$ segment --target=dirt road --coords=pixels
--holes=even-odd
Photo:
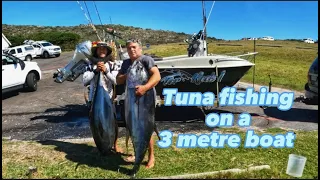
[[[35,59],[43,72],[43,79],[39,82],[38,91],[30,93],[22,91],[15,93],[4,94],[2,100],[2,137],[8,137],[12,139],[31,140],[36,140],[68,138],[91,138],[91,133],[88,124],[87,111],[83,97],[84,87],[81,83],[81,76],[74,82],[67,81],[62,84],[55,83],[52,77],[54,70],[67,64],[73,55],[73,52],[65,52],[59,58],[39,59]],[[262,109],[258,107],[223,107],[217,108],[212,112],[229,112],[234,114],[236,120],[238,115],[244,112],[250,113],[252,117],[252,128],[262,128],[279,127],[289,129],[318,130],[318,105],[306,105],[300,102],[295,102],[293,106],[289,111],[283,112],[275,108]],[[158,108],[156,112],[157,120],[183,120],[202,119],[202,122],[186,123],[187,124],[175,123],[159,123],[158,127],[160,131],[163,130],[169,130],[182,133],[194,131],[192,132],[209,132],[214,129],[208,128],[203,121],[204,117],[200,109],[187,107],[183,108],[176,108]],[[120,136],[124,134],[123,128],[120,128]]]

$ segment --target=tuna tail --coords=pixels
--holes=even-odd
[[[131,173],[131,177],[135,177],[135,176],[138,172],[140,169],[142,160],[143,160],[148,148],[145,148],[142,152],[140,151],[141,154],[139,156],[137,152],[140,150],[136,150],[141,148],[136,148],[135,146],[135,162]],[[146,142],[149,142],[147,143],[148,145],[142,145],[145,146],[149,146],[149,143],[150,140]]]
[[[130,175],[132,177],[130,178],[135,178],[136,175],[140,168],[140,165],[134,165],[134,166]]]

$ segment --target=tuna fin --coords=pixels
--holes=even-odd
[[[156,123],[154,123],[154,131],[155,131],[157,136],[160,141],[161,139],[159,135],[159,132],[157,128]]]
[[[130,179],[136,179],[136,173],[135,173],[132,171],[129,173]]]

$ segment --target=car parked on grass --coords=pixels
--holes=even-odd
[[[318,58],[317,56],[311,65],[308,71],[307,78],[307,83],[305,85],[305,96],[306,98],[315,102],[318,102]]]
[[[9,53],[3,53],[2,56],[2,94],[7,92],[14,91],[20,89],[26,89],[29,91],[36,91],[37,89],[37,84],[40,79],[41,81],[41,71],[37,63],[35,62],[26,62]]]

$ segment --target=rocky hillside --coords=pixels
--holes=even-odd
[[[103,29],[111,28],[115,30],[123,39],[136,38],[141,39],[144,44],[147,43],[154,44],[175,43],[182,42],[189,36],[186,34],[181,32],[179,33],[171,31],[159,30],[145,29],[137,27],[118,25],[110,25],[96,25],[95,26],[101,38]],[[97,36],[95,32],[92,27],[88,25],[70,26],[43,26],[21,25],[12,25],[2,24],[2,31],[7,37],[14,36],[21,36],[25,37],[31,34],[42,32],[58,31],[59,32],[68,32],[77,34],[81,36],[80,41],[85,40],[97,40]],[[214,39],[216,38],[208,38],[208,40]]]

